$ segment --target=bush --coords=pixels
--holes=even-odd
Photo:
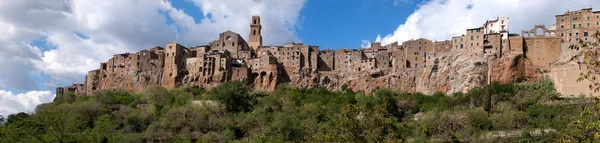
[[[63,95],[59,96],[56,97],[54,101],[55,104],[69,103],[73,103],[77,98],[74,92],[64,92]]]
[[[139,103],[139,98],[138,98],[129,92],[124,90],[111,91],[107,90],[105,91],[98,91],[94,93],[93,98],[103,104],[110,105],[127,105],[131,106],[137,104],[138,101]]]
[[[251,107],[250,101],[254,99],[250,95],[251,88],[239,81],[230,81],[232,82],[227,82],[220,85],[211,90],[210,93],[213,99],[218,101],[224,105],[227,111],[234,112],[250,111]]]
[[[489,118],[486,112],[482,110],[476,109],[474,110],[469,112],[468,115],[468,124],[472,131],[476,132],[482,130],[488,130],[492,129],[492,122]]]

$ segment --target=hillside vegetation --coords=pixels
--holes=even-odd
[[[586,108],[596,104],[585,99],[561,99],[549,79],[530,83],[502,84],[495,83],[481,88],[476,88],[467,93],[425,95],[385,89],[378,90],[372,95],[366,95],[361,92],[355,93],[350,90],[333,92],[323,88],[305,89],[282,85],[272,92],[263,92],[255,91],[240,82],[228,82],[210,90],[199,87],[185,87],[169,90],[162,87],[151,87],[141,94],[124,91],[106,91],[96,92],[93,96],[76,98],[73,93],[68,93],[51,103],[39,105],[34,114],[20,113],[1,118],[0,133],[0,142],[25,142],[29,143],[42,142],[447,142],[451,141],[466,142],[524,142],[593,141],[597,132],[587,124],[581,124],[590,121],[598,121],[597,110]]]

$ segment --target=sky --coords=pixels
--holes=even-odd
[[[600,1],[594,0],[141,0],[7,0],[1,0],[0,5],[0,80],[0,116],[21,112],[33,112],[38,104],[51,102],[55,95],[55,88],[83,82],[88,71],[99,68],[100,62],[106,61],[115,54],[142,50],[164,45],[172,40],[188,47],[206,44],[218,38],[219,33],[230,30],[238,33],[247,40],[251,15],[260,15],[263,28],[264,45],[282,45],[288,42],[300,42],[318,46],[322,49],[356,48],[367,47],[372,42],[380,42],[386,44],[420,38],[426,38],[434,40],[446,40],[465,33],[465,29],[481,26],[486,20],[504,16],[509,16],[509,33],[519,33],[524,29],[530,29],[536,24],[552,25],[555,21],[554,16],[570,10],[576,10],[584,8],[600,8]]]

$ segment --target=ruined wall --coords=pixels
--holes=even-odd
[[[247,83],[250,76],[250,69],[246,67],[233,67],[232,70],[232,76],[231,80],[234,81],[241,81],[245,83]]]
[[[562,52],[561,39],[557,37],[528,37],[524,39],[526,47],[524,48],[526,53],[526,57],[532,61],[533,65],[543,67],[549,67],[551,63],[555,61],[559,57]]]
[[[512,36],[510,37],[509,38],[509,43],[510,52],[515,53],[524,53],[523,49],[524,45],[524,41],[523,37],[519,36]]]
[[[99,89],[99,80],[100,70],[93,70],[89,72],[88,71],[88,75],[86,75],[86,77],[84,85],[86,86],[85,89],[86,89],[85,94],[89,96],[90,95],[92,95],[93,91],[95,91]]]

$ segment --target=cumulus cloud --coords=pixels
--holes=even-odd
[[[600,1],[580,0],[432,0],[423,3],[418,6],[414,13],[409,16],[404,24],[399,25],[395,31],[384,36],[377,35],[375,41],[379,41],[383,44],[388,44],[397,41],[403,41],[420,38],[426,38],[436,40],[449,40],[453,36],[458,36],[464,34],[466,29],[481,26],[486,20],[504,16],[509,16],[509,32],[514,33],[520,33],[524,29],[531,29],[536,24],[544,24],[548,26],[555,24],[555,15],[562,14],[569,10],[578,10],[591,7],[598,8],[600,5]]]
[[[0,90],[0,115],[4,115],[4,116],[20,112],[32,112],[35,110],[36,106],[43,103],[47,103],[52,101],[55,95],[49,91],[30,91],[26,93],[20,94],[14,94],[10,91]]]
[[[196,19],[185,13],[180,9],[176,9],[166,2],[161,6],[175,22],[178,27],[183,30],[180,33],[181,38],[179,40],[184,43],[188,43],[197,45],[201,44],[205,44],[217,38],[218,34],[224,31],[230,30],[238,33],[247,40],[250,33],[249,26],[252,15],[260,15],[263,28],[262,32],[264,45],[281,45],[287,42],[294,41],[298,41],[295,30],[300,18],[300,10],[304,7],[305,0],[243,0],[239,1],[217,0],[189,0],[202,10],[204,17],[199,23],[194,22]],[[198,37],[198,35],[205,35],[209,37]]]

